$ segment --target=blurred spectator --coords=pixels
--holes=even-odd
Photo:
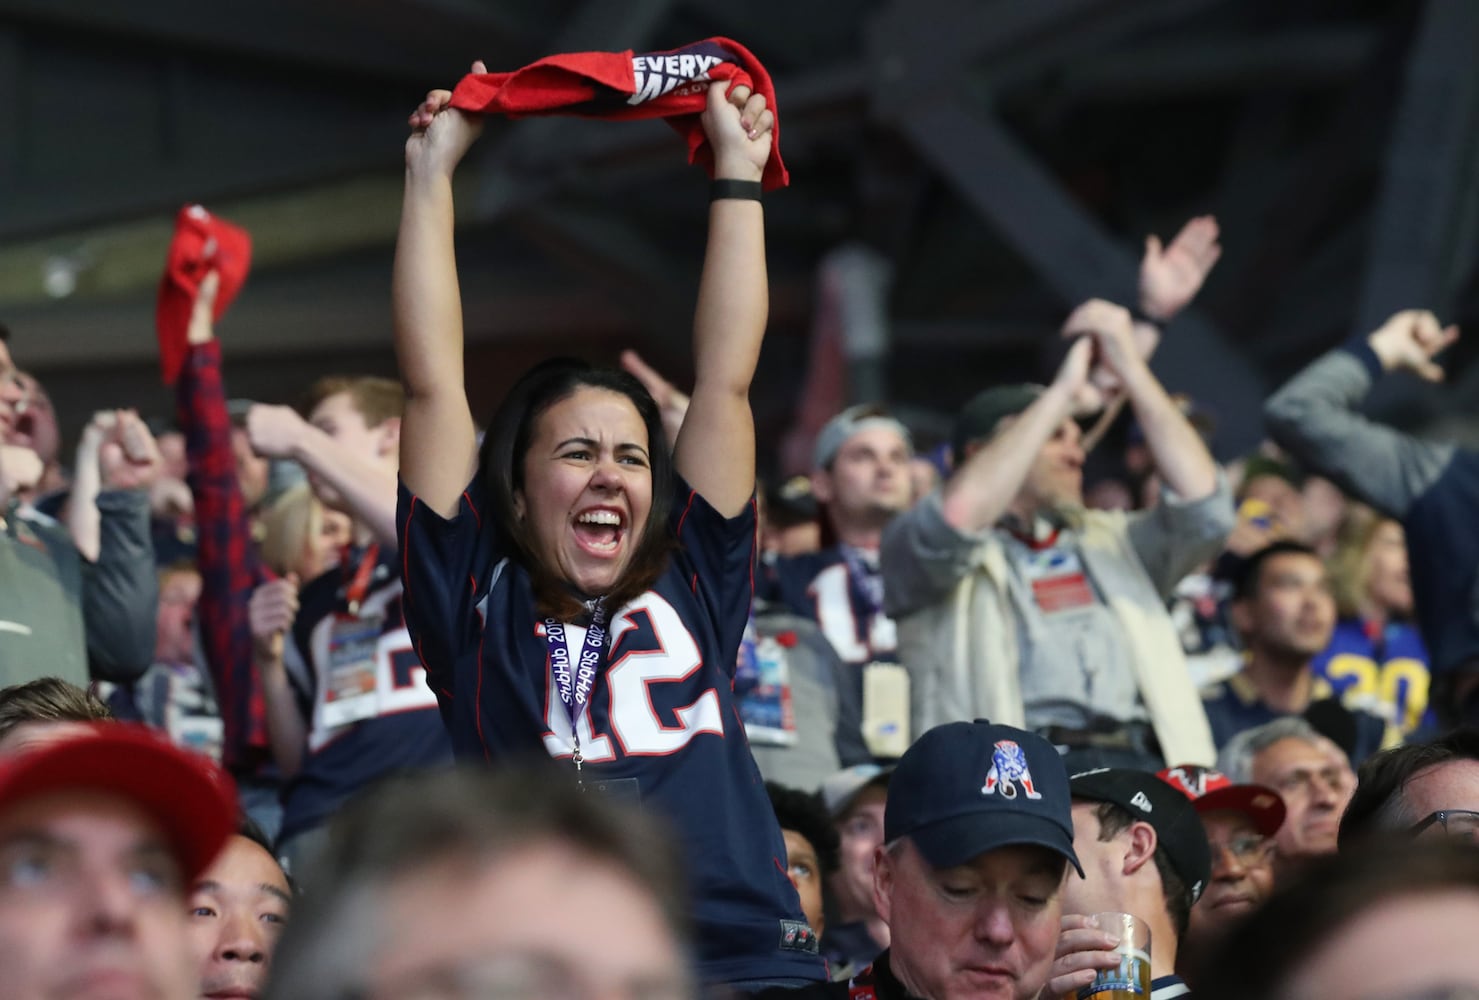
[[[1431,659],[1433,678],[1432,702],[1447,726],[1465,715],[1465,700],[1479,687],[1479,550],[1479,453],[1412,437],[1367,419],[1359,410],[1370,389],[1387,372],[1403,369],[1435,382],[1444,374],[1434,358],[1458,338],[1457,327],[1441,328],[1432,313],[1413,310],[1397,313],[1371,335],[1317,359],[1267,401],[1264,418],[1272,435],[1307,467],[1331,478],[1355,497],[1402,523],[1406,532],[1416,613]]]
[[[7,997],[150,997],[159,1000],[186,1000],[201,995],[187,935],[186,891],[217,855],[235,825],[235,792],[229,780],[204,758],[173,748],[163,738],[138,727],[110,724],[87,734],[13,757],[0,766],[0,850],[6,859],[6,877],[0,889],[0,958]]]
[[[820,795],[839,838],[839,867],[829,876],[827,902],[831,908],[826,921],[827,931],[821,940],[821,952],[834,974],[866,967],[889,942],[888,924],[878,912],[874,892],[874,876],[877,851],[884,845],[885,804],[892,771],[870,763],[852,767],[832,776],[821,786]]]
[[[113,716],[108,706],[85,689],[56,678],[48,677],[0,689],[0,760],[27,750],[74,736],[92,733],[91,723],[113,720]]]
[[[308,484],[302,483],[289,488],[276,497],[261,514],[263,536],[261,555],[267,567],[278,576],[296,575],[300,580],[312,580],[338,564],[344,549],[352,543],[352,520],[348,514],[325,506],[313,493]]]
[[[100,452],[94,452],[95,491],[74,511],[94,518],[90,552],[81,553],[66,529],[28,502],[43,482],[46,461],[34,448],[48,441],[35,419],[40,410],[28,407],[27,400],[36,387],[16,370],[0,327],[0,681],[13,684],[51,674],[85,686],[91,677],[127,682],[147,668],[152,651],[157,587],[148,530],[148,501],[143,480],[123,481],[133,472],[122,459],[99,469]],[[118,427],[101,434],[96,443],[121,456]]]
[[[1340,819],[1356,788],[1356,777],[1343,750],[1300,717],[1284,717],[1238,734],[1221,750],[1216,767],[1236,784],[1254,784],[1272,788],[1282,797],[1287,814],[1275,838],[1274,864],[1277,883],[1283,884],[1313,858],[1336,851]]]
[[[814,552],[821,548],[821,537],[818,506],[812,492],[810,479],[805,476],[795,476],[762,493],[764,524],[761,535],[762,558],[798,556]]]
[[[160,594],[155,652],[151,668],[132,685],[101,685],[98,693],[108,701],[117,718],[127,721],[143,722],[168,734],[174,743],[221,761],[222,723],[210,681],[200,662],[195,626],[195,614],[201,588],[201,576],[188,562],[160,570]]]
[[[1341,530],[1350,511],[1350,505],[1345,495],[1336,484],[1321,476],[1308,474],[1304,479],[1301,490],[1302,505],[1304,516],[1304,541],[1324,558],[1329,559],[1335,555]]]
[[[1360,769],[1356,791],[1341,820],[1339,835],[1342,851],[1367,837],[1411,835],[1430,838],[1448,837],[1479,843],[1479,731],[1465,727],[1427,743],[1392,748],[1367,760]]]
[[[852,670],[854,689],[861,702],[863,735],[875,757],[897,757],[909,743],[909,681],[897,661],[895,624],[884,613],[884,585],[878,564],[879,543],[885,526],[911,503],[910,461],[913,453],[908,429],[879,406],[861,405],[844,410],[825,425],[815,441],[811,490],[821,512],[822,550],[771,561],[762,592],[800,615],[815,619],[840,658]]]
[[[367,377],[332,377],[319,380],[310,391],[304,417],[289,407],[254,406],[247,421],[254,448],[263,455],[297,460],[307,469],[310,487],[321,502],[351,516],[353,540],[341,564],[302,584],[292,575],[259,586],[250,603],[255,663],[262,679],[274,757],[285,778],[279,851],[297,875],[323,844],[322,824],[352,794],[385,775],[450,763],[451,745],[434,696],[405,626],[393,510],[403,392],[398,381]]]
[[[257,1000],[265,985],[275,945],[290,915],[293,890],[262,831],[248,820],[231,836],[211,866],[190,887],[188,902],[190,944],[199,969],[199,993],[202,998],[247,998]]]
[[[345,997],[551,997],[612,995],[678,1000],[696,995],[684,945],[687,934],[686,899],[672,861],[678,850],[644,813],[607,797],[581,792],[564,773],[553,774],[547,766],[531,771],[462,770],[391,781],[352,804],[335,818],[329,848],[312,871],[276,954],[268,996],[281,1000],[338,1000]]]
[[[1304,541],[1306,526],[1303,494],[1298,476],[1294,469],[1285,462],[1269,455],[1258,454],[1249,457],[1243,465],[1242,478],[1236,493],[1236,498],[1240,506],[1245,505],[1256,515],[1267,519],[1271,540],[1282,538]]]
[[[1338,732],[1325,733],[1339,742],[1356,763],[1396,738],[1383,719],[1366,711],[1344,709],[1329,699],[1311,670],[1313,658],[1328,646],[1335,621],[1335,605],[1325,565],[1311,548],[1294,541],[1277,541],[1250,555],[1239,567],[1230,614],[1247,652],[1241,671],[1203,691],[1203,700],[1214,738],[1220,748],[1238,733],[1283,716],[1310,714],[1311,722],[1338,713],[1343,717]]]
[[[1075,852],[1084,870],[1084,879],[1067,879],[1063,894],[1065,911],[1083,915],[1113,912],[1132,913],[1150,929],[1152,990],[1156,995],[1173,996],[1183,981],[1177,976],[1179,945],[1187,931],[1190,914],[1207,885],[1212,866],[1208,838],[1196,809],[1186,798],[1155,775],[1143,771],[1109,768],[1074,775],[1070,780]]]
[[[212,271],[200,283],[187,330],[188,351],[175,388],[176,421],[185,438],[189,483],[195,517],[198,568],[203,582],[197,608],[201,649],[222,722],[221,761],[236,778],[245,812],[273,839],[281,826],[280,778],[270,753],[265,701],[260,678],[252,663],[253,643],[248,604],[256,587],[268,578],[255,542],[256,513],[268,486],[268,461],[252,453],[244,424],[247,409],[228,403],[223,377],[221,347],[215,333],[213,313],[220,277]]]
[[[824,883],[838,869],[840,841],[829,815],[818,796],[768,781],[766,787],[785,841],[787,872],[800,897],[803,912],[814,933],[819,936],[825,933]]]
[[[1479,921],[1479,852],[1468,846],[1426,845],[1421,849],[1383,842],[1362,851],[1331,856],[1314,863],[1301,878],[1280,888],[1259,912],[1232,932],[1195,992],[1199,1000],[1304,1000],[1318,997],[1345,1000],[1464,1000],[1479,993],[1479,951],[1473,947],[1472,929]]]
[[[1273,890],[1273,840],[1284,820],[1286,809],[1278,793],[1265,786],[1248,784],[1234,785],[1222,773],[1206,768],[1190,765],[1163,770],[1158,776],[1190,799],[1205,829],[1211,855],[1210,878],[1201,897],[1191,909],[1188,925],[1182,936],[1176,964],[1178,974],[1195,985],[1199,973],[1230,930],[1264,903]]]
[[[1403,529],[1398,521],[1381,517],[1364,508],[1356,508],[1344,527],[1331,567],[1339,617],[1329,645],[1311,664],[1316,677],[1328,683],[1345,706],[1374,713],[1397,727],[1404,736],[1437,724],[1426,712],[1430,679],[1426,646],[1411,619],[1413,611],[1412,587]]]
[[[1063,748],[1072,771],[1110,765],[1159,769],[1163,752],[1178,760],[1211,760],[1215,749],[1164,601],[1181,577],[1219,550],[1233,519],[1227,488],[1201,439],[1147,367],[1134,342],[1134,326],[1127,310],[1096,299],[1074,311],[1063,330],[1074,341],[1051,387],[1003,386],[981,392],[961,410],[954,435],[956,468],[946,486],[889,525],[884,544],[887,609],[900,619],[901,658],[911,674],[915,728],[973,715],[1028,726]],[[1111,381],[1128,396],[1171,495],[1153,510],[1130,516],[1085,510],[1082,503],[1080,430],[1073,419],[1076,403]]]

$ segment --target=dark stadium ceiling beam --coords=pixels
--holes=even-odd
[[[1055,86],[1055,94],[1077,105],[1173,96],[1180,99],[1207,94],[1234,93],[1251,89],[1321,87],[1345,84],[1366,61],[1379,40],[1379,32],[1366,24],[1291,31],[1243,37],[1176,38],[1126,46],[1094,55],[1064,66]]]
[[[203,3],[198,0],[0,0],[0,21],[88,33],[182,49],[197,49],[229,56],[266,60],[369,78],[400,79],[423,87],[465,64],[471,43],[493,60],[500,51],[518,59],[527,52],[528,39],[522,35],[523,27],[499,12],[499,5],[422,1],[392,3],[387,0],[254,0],[250,3]]]
[[[1406,61],[1403,88],[1386,151],[1381,190],[1375,208],[1357,317],[1359,330],[1373,329],[1392,312],[1404,308],[1432,308],[1442,313],[1452,305],[1456,277],[1453,271],[1465,200],[1473,194],[1479,135],[1479,4],[1471,0],[1426,0]]]
[[[514,203],[534,194],[524,180],[531,178],[548,178],[547,174],[527,170],[527,158],[530,150],[568,151],[572,133],[579,131],[568,118],[548,117],[521,119],[505,131],[496,149],[482,160],[482,174],[474,204],[474,216],[486,220],[496,218]],[[571,18],[567,18],[557,35],[546,46],[547,52],[644,49],[660,24],[676,4],[678,0],[636,0],[614,3],[609,0],[586,0]]]
[[[1136,287],[1138,256],[1107,233],[1000,124],[956,101],[941,101],[918,109],[897,123],[921,153],[1015,250],[1060,298],[1066,311],[1088,297],[1103,296],[1122,300]],[[1255,413],[1265,387],[1245,357],[1234,351],[1211,322],[1193,308],[1179,318],[1157,352],[1155,364],[1171,391],[1187,392],[1217,413]],[[1225,455],[1243,454],[1257,444],[1261,434],[1252,420],[1227,425],[1219,430],[1218,448]]]

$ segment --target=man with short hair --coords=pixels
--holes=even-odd
[[[910,673],[916,729],[966,715],[985,716],[1038,731],[1063,750],[1071,770],[1110,765],[1159,769],[1163,754],[1177,760],[1211,761],[1215,749],[1165,601],[1183,575],[1218,551],[1234,520],[1228,487],[1197,432],[1149,369],[1134,341],[1134,324],[1127,309],[1095,299],[1074,310],[1062,330],[1072,344],[1051,386],[999,386],[979,394],[961,410],[954,437],[956,468],[944,487],[889,524],[882,549],[888,611],[899,621],[900,658]],[[1133,514],[1086,510],[1082,495],[1083,448],[1075,414],[1096,387],[1113,382],[1125,394],[1142,429],[1168,493],[1154,509]]]
[[[1065,879],[1070,865],[1082,872],[1075,850],[1067,774],[1054,747],[1035,733],[979,721],[946,724],[924,733],[900,759],[889,786],[885,823],[885,846],[878,848],[875,890],[878,910],[891,927],[891,944],[871,966],[845,981],[764,995],[766,999],[873,996],[880,1000],[1036,1000],[1049,984],[1059,943]],[[1068,988],[1054,977],[1054,997]]]
[[[1176,973],[1179,942],[1186,933],[1192,909],[1206,887],[1211,867],[1209,841],[1195,807],[1181,794],[1151,773],[1110,767],[1077,774],[1070,779],[1075,852],[1084,868],[1084,879],[1067,881],[1064,908],[1080,914],[1119,912],[1132,914],[1150,930],[1152,1000],[1165,1000],[1190,992]]]
[[[1313,858],[1336,851],[1340,819],[1356,787],[1356,776],[1344,751],[1301,717],[1284,717],[1238,734],[1221,750],[1216,768],[1236,784],[1256,784],[1276,790],[1286,806],[1286,816],[1275,837],[1274,867],[1277,884],[1282,885]]]
[[[187,905],[189,917],[188,935],[200,972],[199,993],[203,1000],[214,998],[258,998],[265,985],[275,944],[287,922],[292,902],[292,885],[271,852],[271,844],[257,826],[246,819],[228,841],[214,862],[191,886]]]
[[[0,846],[4,875],[0,880],[0,966],[4,971],[4,995],[22,1000],[106,996],[123,1000],[188,1000],[200,994],[186,933],[186,888],[208,868],[236,824],[235,792],[229,779],[204,757],[171,747],[164,738],[139,727],[113,724],[7,760],[0,767]]]
[[[393,514],[403,390],[393,379],[332,377],[313,385],[302,415],[288,407],[253,406],[247,429],[258,453],[303,463],[315,495],[327,506],[351,514],[353,537],[342,564],[301,585],[293,576],[265,583],[254,592],[249,609],[274,756],[286,779],[279,850],[296,876],[323,842],[322,824],[352,793],[385,775],[451,763],[450,743],[439,710],[405,626]]]
[[[113,720],[113,715],[107,705],[84,688],[54,677],[48,677],[0,689],[0,761],[21,752],[91,731],[91,724]]]
[[[276,952],[267,996],[280,1000],[356,997],[465,996],[639,996],[659,1000],[684,1000],[695,995],[691,962],[685,954],[686,904],[673,863],[677,852],[649,815],[612,798],[577,789],[575,784],[543,763],[531,771],[463,769],[389,781],[333,818],[330,849],[308,877],[303,896]]]
[[[1362,760],[1399,735],[1379,717],[1363,710],[1347,709],[1331,696],[1328,683],[1315,677],[1311,664],[1328,645],[1336,622],[1336,606],[1325,564],[1315,551],[1299,541],[1276,541],[1249,555],[1235,578],[1230,618],[1242,638],[1246,654],[1241,671],[1203,690],[1202,698],[1214,739],[1221,748],[1237,733],[1284,716],[1312,714],[1311,718],[1337,716],[1353,742],[1347,750],[1354,761]]]
[[[1181,977],[1196,986],[1199,975],[1233,926],[1264,903],[1273,890],[1273,838],[1284,821],[1285,807],[1278,793],[1267,787],[1249,784],[1235,785],[1221,773],[1206,767],[1188,765],[1164,770],[1158,776],[1190,800],[1202,822],[1211,852],[1210,881],[1191,911],[1189,923],[1179,942],[1176,970]]]
[[[1340,821],[1339,846],[1343,851],[1369,836],[1414,834],[1420,837],[1448,836],[1479,843],[1479,731],[1463,727],[1430,742],[1393,748],[1369,758],[1359,769],[1356,790]]]
[[[873,755],[896,758],[909,743],[909,681],[898,664],[895,624],[884,612],[883,582],[879,568],[879,546],[885,526],[912,502],[909,465],[913,452],[908,428],[881,407],[861,404],[842,411],[824,426],[815,443],[811,488],[821,513],[823,549],[775,560],[767,566],[768,597],[815,621],[854,677],[854,694],[860,698],[863,734]]]

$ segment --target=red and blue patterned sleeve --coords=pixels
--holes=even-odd
[[[189,467],[188,480],[194,500],[197,537],[197,564],[203,583],[197,612],[206,660],[223,720],[223,759],[229,769],[252,769],[266,758],[268,751],[265,706],[262,689],[253,667],[248,605],[252,592],[266,577],[252,538],[250,521],[237,476],[230,421],[222,375],[219,341],[192,346],[177,386],[177,421],[185,437]]]

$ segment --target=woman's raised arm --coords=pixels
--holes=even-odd
[[[695,384],[691,402],[675,447],[675,463],[680,474],[723,516],[739,514],[754,492],[755,448],[753,419],[748,396],[768,318],[768,291],[762,207],[758,199],[721,197],[711,201],[707,247],[694,324]],[[771,131],[774,119],[762,96],[738,85],[725,94],[726,83],[711,84],[702,123],[715,153],[715,179],[754,182],[756,191],[771,150]]]
[[[455,258],[452,177],[458,163],[481,132],[481,121],[449,106],[450,91],[432,90],[408,119],[413,130],[405,149],[405,191],[393,273],[393,300],[396,353],[407,397],[400,439],[400,477],[410,491],[443,516],[451,516],[476,467],[476,433],[464,385],[462,313]],[[480,61],[473,65],[472,72],[486,72]]]

